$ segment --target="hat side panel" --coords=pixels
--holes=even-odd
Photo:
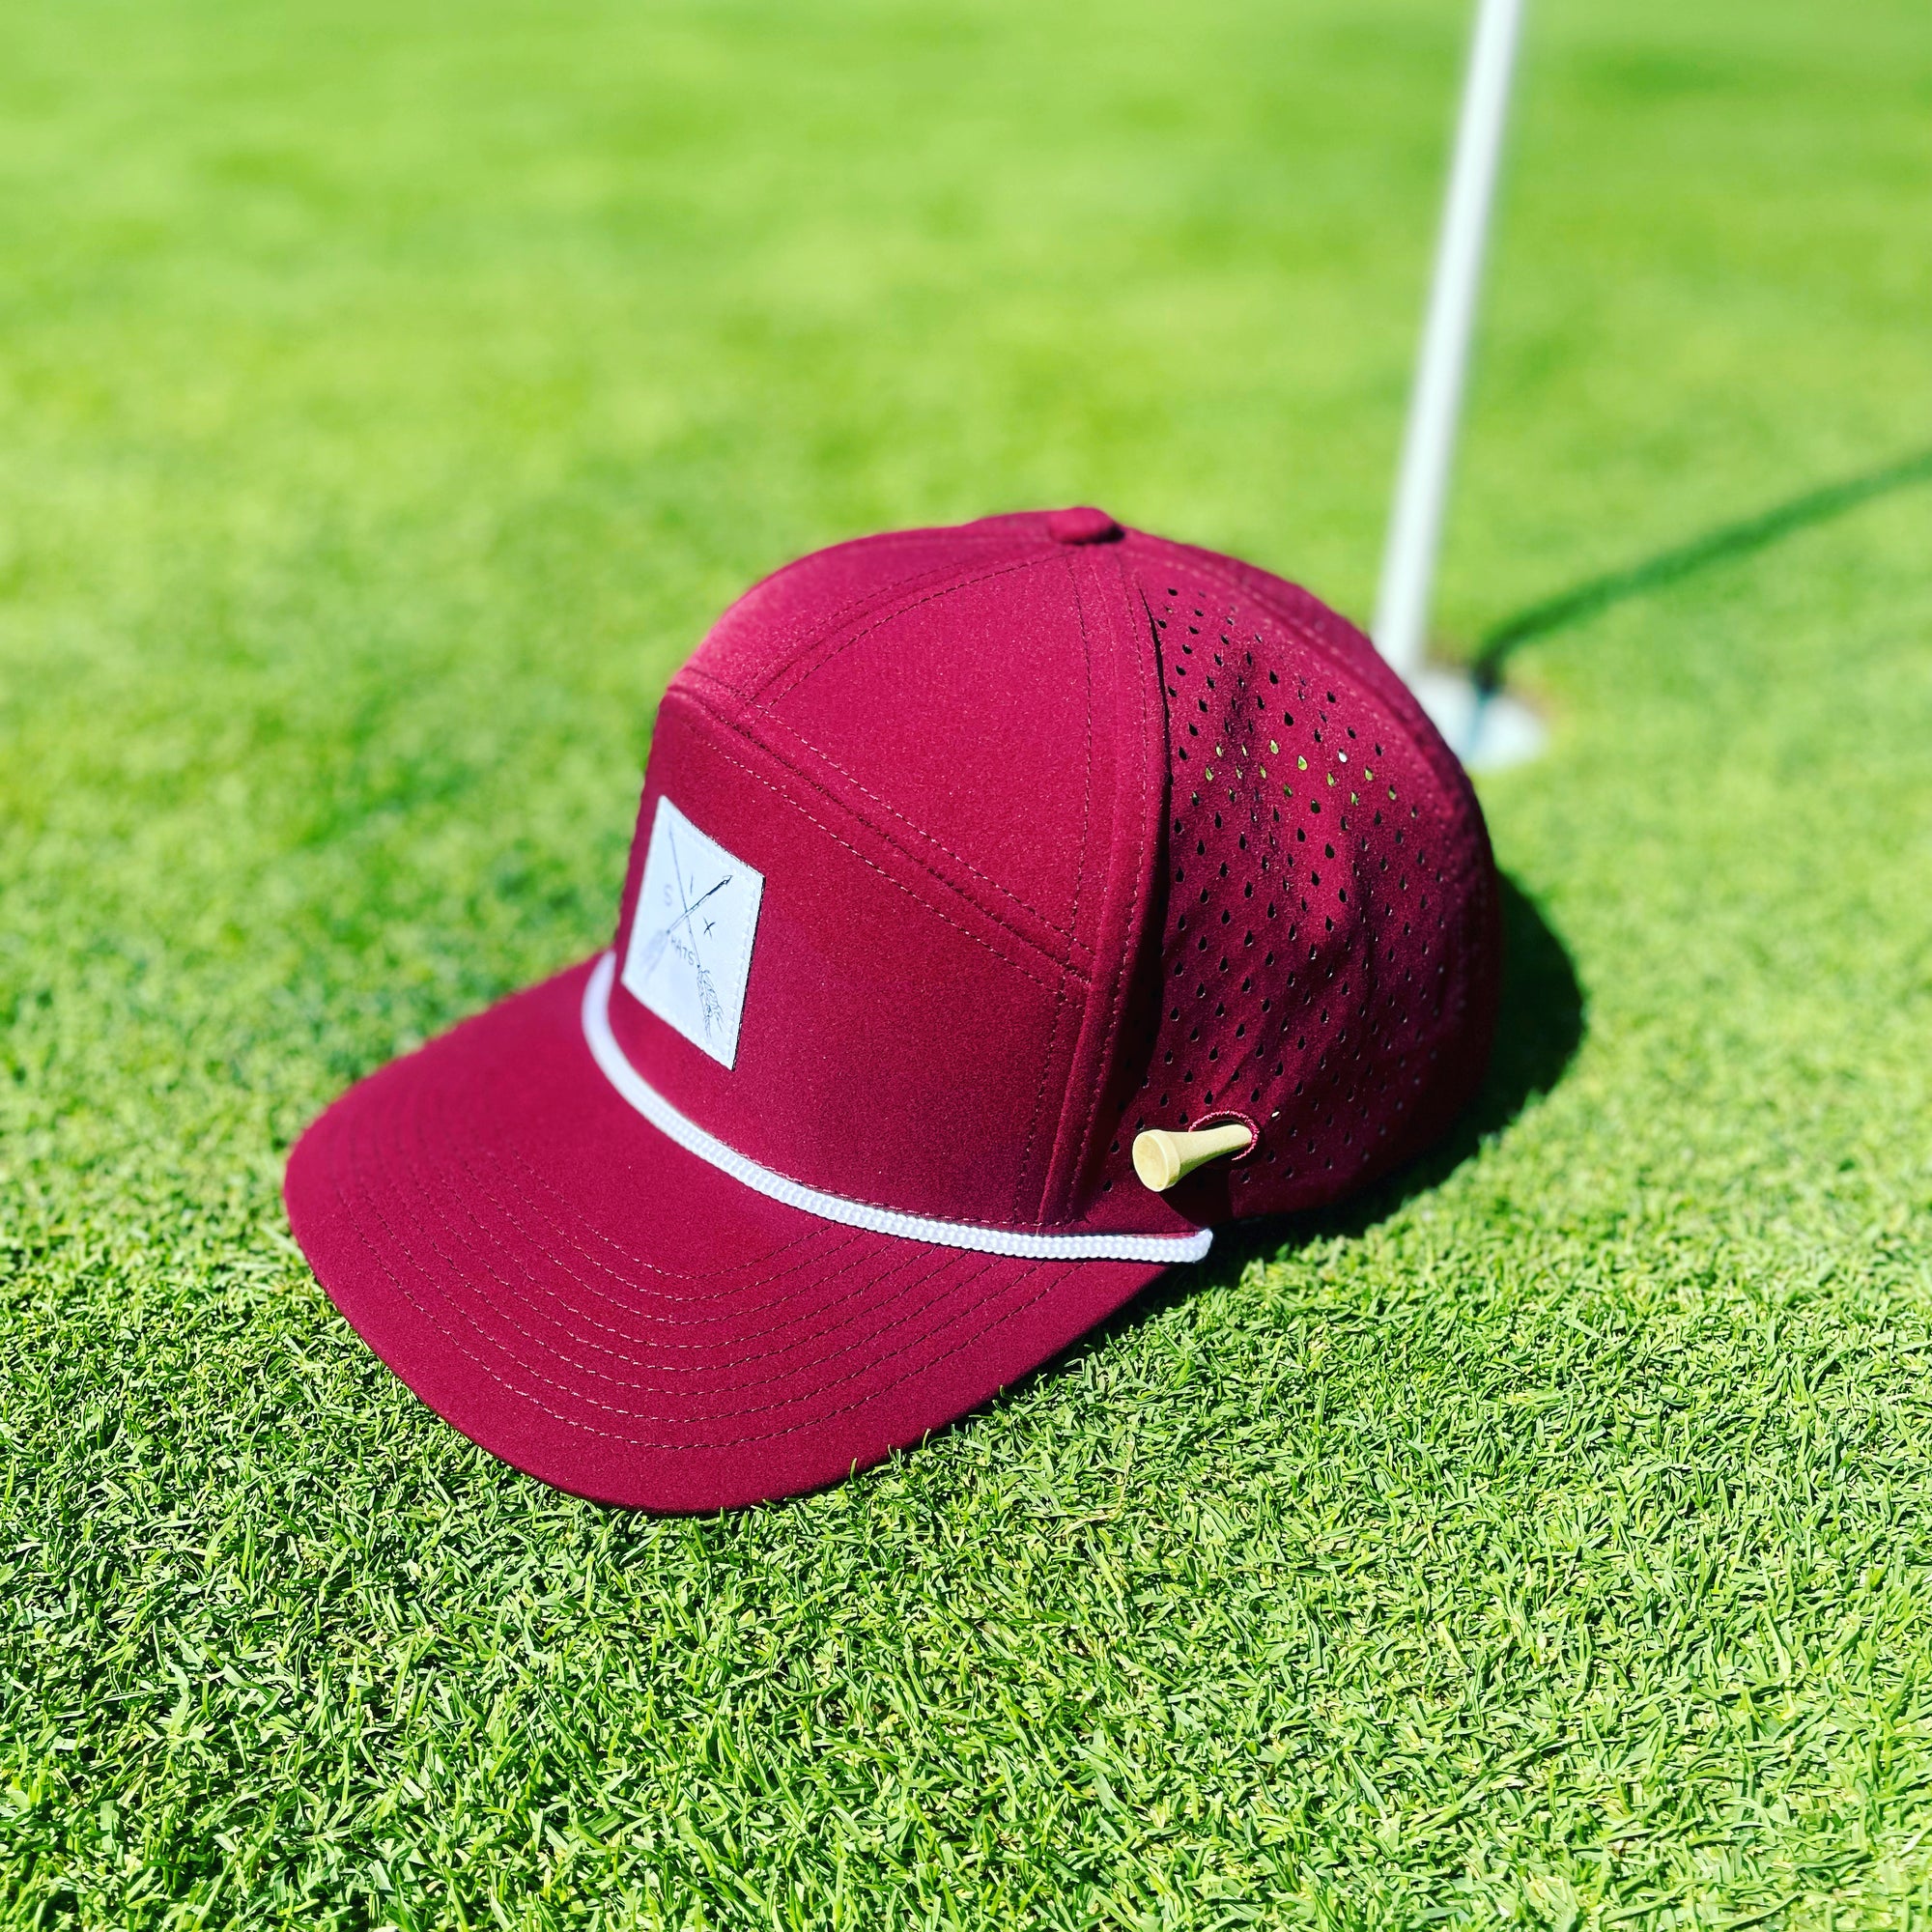
[[[1133,1135],[1145,1127],[1190,1128],[1234,1116],[1259,1134],[1250,1154],[1206,1167],[1172,1191],[1177,1207],[1203,1222],[1326,1205],[1413,1154],[1440,1132],[1480,1081],[1493,1026],[1497,971],[1495,886],[1487,838],[1465,781],[1438,770],[1434,730],[1411,705],[1392,703],[1373,667],[1231,587],[1220,559],[1202,569],[1179,546],[1146,544],[1134,561],[1156,639],[1169,732],[1170,788],[1162,855],[1165,923],[1152,1003],[1139,1011],[1140,1081],[1116,1093],[1119,1125],[1099,1171],[1125,1185]]]

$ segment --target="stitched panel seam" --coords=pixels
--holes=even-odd
[[[1042,559],[1037,555],[1030,554],[995,568],[983,569],[952,579],[905,603],[895,600],[797,674],[782,690],[771,691],[769,685],[762,690],[758,702],[768,705],[787,696],[844,651],[883,626],[946,596],[1037,566]]]
[[[1045,979],[937,907],[902,880],[895,877],[761,772],[715,743],[707,743],[708,750],[771,791],[871,870],[915,900],[923,908],[1028,978],[1043,992],[1054,993],[1057,982]],[[951,894],[960,898],[1059,974],[1070,974],[1085,984],[1090,975],[1069,961],[1056,956],[903,847],[895,839],[886,842]],[[776,758],[777,753],[743,732],[733,721],[703,705],[703,714],[717,724]],[[783,767],[835,810],[849,810],[806,775],[787,764]],[[693,703],[700,703],[695,694],[687,694]]]
[[[862,781],[823,749],[763,704],[755,705],[762,719],[792,738],[802,749],[838,774],[840,778],[909,829],[915,835],[972,874],[977,881],[987,886],[1056,932],[1060,923],[1023,896],[999,882],[927,830],[920,826]],[[1069,958],[1074,949],[1091,955],[1092,951],[1069,929],[1067,936]],[[1075,910],[1077,914],[1078,888],[1076,883]]]
[[[1138,700],[1140,727],[1136,764],[1137,783],[1137,829],[1146,827],[1149,785],[1151,707],[1144,661],[1137,649],[1133,665],[1133,688]],[[1137,961],[1132,945],[1123,946],[1114,967],[1107,1009],[1107,1038],[1117,1041],[1122,1013],[1131,991]],[[1143,883],[1150,874],[1152,862],[1144,856],[1134,866],[1124,931],[1130,942],[1135,934]],[[1102,1110],[1096,1105],[1090,1109],[1071,1181],[1076,1185],[1091,1162]],[[1130,583],[1124,567],[1118,558],[1112,558],[1123,603],[1131,618],[1138,587]],[[1114,1065],[1110,1060],[1102,1065],[1099,1090],[1105,1092]],[[1148,612],[1147,648],[1152,649],[1152,616]],[[1165,817],[1166,800],[1163,796],[1161,816]],[[1161,829],[1155,826],[1156,846]]]
[[[1068,927],[1070,945],[1077,933],[1080,898],[1091,838],[1092,797],[1093,678],[1092,648],[1076,567],[1069,561],[1065,566],[1073,594],[1086,673],[1085,742],[1082,832]],[[1065,1005],[1065,981],[1064,978],[1056,997],[1052,1028],[1030,1118],[1027,1137],[1021,1160],[1016,1167],[1012,1212],[1015,1219],[1020,1217],[1021,1193],[1031,1167],[1041,1107],[1054,1065]],[[1041,1185],[1035,1224],[1045,1214],[1045,1184]]]
[[[742,690],[712,677],[712,683],[748,702],[796,664],[798,653],[858,620],[886,601],[911,594],[923,584],[953,577],[963,565],[955,559],[908,572],[886,584],[875,584],[847,596],[830,611],[813,617],[798,616],[784,629],[804,642],[786,641],[786,652],[774,666],[757,673]],[[933,531],[894,532],[855,540],[842,548],[862,548],[868,556],[888,555],[895,550],[916,550],[932,539]],[[721,617],[721,623],[750,598],[825,554],[814,551],[779,567],[748,587]],[[1009,555],[1028,539],[1011,531],[990,532],[970,539],[972,549],[980,554],[975,564],[983,562],[986,554],[1003,551]],[[697,668],[695,660],[677,674],[680,679]]]

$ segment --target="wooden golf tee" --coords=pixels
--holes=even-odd
[[[1176,1133],[1157,1129],[1144,1130],[1135,1137],[1132,1152],[1133,1167],[1140,1180],[1152,1191],[1165,1191],[1208,1161],[1225,1154],[1244,1152],[1254,1142],[1250,1128],[1237,1122],[1228,1122],[1201,1131]]]

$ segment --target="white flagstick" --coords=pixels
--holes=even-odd
[[[1382,574],[1374,636],[1384,657],[1407,680],[1422,668],[1430,602],[1507,112],[1522,0],[1480,0],[1417,374],[1405,440],[1394,515]]]
[[[1480,0],[1420,358],[1406,437],[1373,636],[1385,660],[1412,686],[1465,761],[1503,762],[1534,751],[1542,733],[1532,715],[1505,698],[1477,693],[1465,681],[1424,669],[1428,617],[1502,143],[1523,0]],[[1505,704],[1512,716],[1485,716]]]

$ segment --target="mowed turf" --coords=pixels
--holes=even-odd
[[[0,1922],[26,1927],[1892,1925],[1932,1911],[1932,49],[1921,0],[1548,0],[1532,8],[1520,121],[1441,600],[1452,647],[1500,638],[1555,722],[1548,759],[1482,786],[1511,895],[1512,984],[1492,1087],[1452,1148],[1363,1204],[1233,1238],[1122,1321],[929,1446],[818,1497],[698,1521],[613,1514],[540,1489],[435,1422],[349,1334],[288,1240],[277,1185],[295,1133],[352,1078],[608,937],[656,696],[725,599],[786,556],[862,530],[1071,499],[1258,558],[1368,613],[1466,11],[1450,0],[1126,4],[25,4],[0,17]],[[1513,618],[1607,578],[1539,629]]]

